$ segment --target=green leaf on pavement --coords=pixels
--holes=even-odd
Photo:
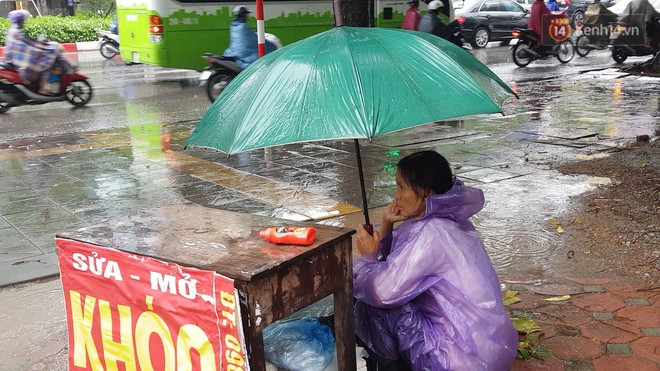
[[[534,320],[526,318],[511,318],[513,324],[517,331],[522,334],[528,334],[532,332],[538,331],[541,329],[538,325]]]
[[[518,291],[506,290],[503,294],[503,305],[508,305],[516,303],[521,301],[523,300],[518,297],[517,298]]]

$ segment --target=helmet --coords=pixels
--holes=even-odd
[[[31,17],[31,14],[26,10],[20,9],[22,10],[14,10],[9,12],[8,14],[8,18],[12,23],[19,24],[23,23],[26,19]]]
[[[234,8],[233,12],[236,16],[248,13],[251,13],[251,11],[246,7],[242,5],[239,5]]]
[[[432,0],[428,5],[428,9],[431,10],[436,10],[442,7],[444,7],[444,4],[440,1],[436,0]]]

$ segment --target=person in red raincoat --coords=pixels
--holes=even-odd
[[[543,16],[547,14],[551,14],[550,10],[548,9],[543,0],[535,0],[532,5],[529,19],[527,29],[532,30],[540,37],[537,42],[537,46],[542,45],[542,36],[545,31],[543,29]]]
[[[401,28],[411,30],[417,30],[421,17],[420,13],[418,12],[419,0],[410,0],[406,2],[410,7],[406,12]]]

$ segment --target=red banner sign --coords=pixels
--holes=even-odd
[[[57,238],[60,270],[66,306],[69,341],[69,370],[244,370],[248,369],[246,354],[243,343],[238,301],[232,280],[210,271],[205,271],[73,240]]]

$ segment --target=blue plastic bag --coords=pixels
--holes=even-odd
[[[332,360],[335,349],[334,338],[329,327],[320,323],[317,318],[306,318],[289,321],[274,323],[263,330],[265,359],[281,368],[294,371],[298,370],[302,371],[323,370]]]

